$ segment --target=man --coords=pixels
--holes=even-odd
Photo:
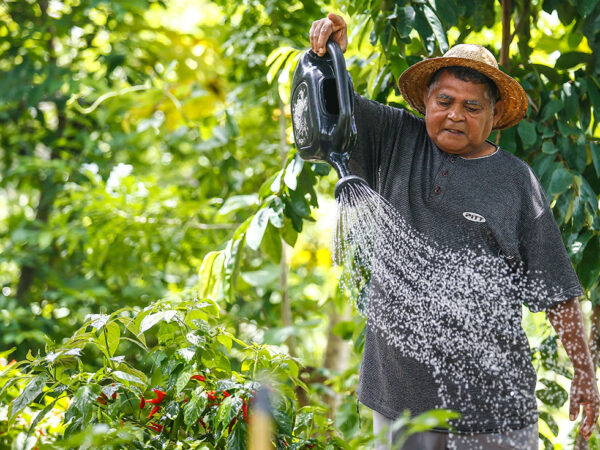
[[[577,298],[583,293],[569,259],[543,190],[528,165],[486,139],[492,131],[514,126],[527,112],[527,96],[517,81],[500,71],[493,55],[480,45],[457,45],[441,57],[419,62],[406,70],[398,83],[404,99],[425,118],[355,96],[355,117],[359,140],[351,154],[350,167],[396,209],[410,235],[434,249],[410,260],[412,253],[420,253],[416,246],[405,259],[390,257],[391,265],[397,260],[420,271],[416,277],[402,266],[395,281],[373,275],[365,345],[358,390],[359,400],[373,410],[375,432],[385,429],[406,408],[414,415],[431,408],[449,407],[462,414],[451,433],[438,430],[414,434],[404,444],[403,449],[527,449],[538,449],[534,372],[529,356],[529,347],[520,324],[520,303],[526,303],[532,311],[545,310],[575,368],[570,393],[570,420],[575,420],[583,405],[587,417],[579,430],[588,440],[598,416],[600,401]],[[347,45],[347,29],[344,20],[333,13],[313,23],[310,32],[311,49],[322,56],[330,36],[345,52]],[[394,236],[384,236],[389,248],[402,252],[401,244],[394,246]],[[390,448],[395,438],[388,432],[388,441],[382,448]],[[436,331],[428,334],[418,330],[430,326]]]

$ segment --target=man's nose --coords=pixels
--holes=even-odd
[[[461,106],[456,105],[456,106],[451,107],[448,112],[448,118],[451,120],[455,121],[459,121],[464,120],[464,111],[463,111]]]

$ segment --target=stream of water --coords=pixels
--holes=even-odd
[[[518,268],[510,266],[503,259],[473,249],[455,250],[433,241],[407,224],[395,208],[365,184],[347,183],[336,198],[338,205],[337,225],[333,246],[334,263],[343,267],[340,283],[355,303],[358,310],[367,317],[368,327],[401,355],[413,359],[426,366],[435,381],[440,402],[437,406],[461,412],[476,408],[479,413],[493,417],[500,427],[510,429],[514,411],[526,411],[531,423],[535,422],[537,406],[531,402],[531,377],[536,374],[515,372],[514,367],[531,367],[523,353],[515,350],[528,345],[521,323],[521,303],[529,298],[557,294],[536,277],[527,276]],[[466,427],[477,426],[467,413],[460,422]],[[451,435],[454,447],[463,439],[460,435]],[[500,397],[511,400],[499,402]]]

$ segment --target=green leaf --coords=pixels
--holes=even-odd
[[[278,429],[279,434],[287,435],[291,435],[293,430],[293,422],[291,418],[287,413],[283,406],[285,406],[283,402],[281,402],[279,407],[274,408],[272,412],[273,418]]]
[[[591,289],[600,276],[600,237],[596,234],[588,243],[583,251],[583,255],[580,263],[577,268],[578,275],[582,284],[585,289]]]
[[[272,263],[276,264],[280,262],[282,253],[282,247],[281,238],[277,229],[270,224],[267,228],[260,246],[261,249],[264,253],[269,259]]]
[[[269,216],[269,220],[271,224],[277,228],[282,228],[284,221],[284,204],[280,197],[276,197],[270,204],[271,212]]]
[[[177,312],[176,310],[164,310],[166,311],[161,311],[147,316],[143,319],[140,325],[140,334],[148,330],[158,323],[164,321],[168,323],[176,316]]]
[[[544,122],[551,118],[558,112],[563,109],[564,105],[559,99],[554,98],[545,104],[542,110],[541,117],[541,121]]]
[[[119,345],[120,339],[120,329],[119,325],[115,322],[107,323],[105,330],[106,336],[102,336],[103,339],[105,339],[104,344],[108,343],[108,352],[111,357],[114,355]]]
[[[220,215],[226,215],[232,212],[237,211],[241,209],[247,209],[254,206],[258,205],[258,194],[253,193],[246,195],[239,195],[233,196],[228,198],[219,210],[218,213]]]
[[[436,39],[432,29],[429,23],[428,19],[423,10],[423,6],[419,4],[415,4],[414,7],[415,11],[415,15],[414,28],[416,29],[422,40],[428,55],[432,55],[435,49],[435,43]]]
[[[580,64],[590,64],[592,60],[593,55],[589,53],[577,52],[568,52],[562,54],[557,60],[555,64],[555,68],[558,69],[565,70]]]
[[[296,190],[297,186],[297,177],[301,172],[303,167],[304,161],[297,153],[292,160],[288,165],[286,169],[285,174],[283,178],[285,185],[289,187],[292,190]]]
[[[408,38],[414,26],[415,12],[414,8],[411,6],[407,6],[402,8],[398,8],[396,27],[397,32],[401,38]]]
[[[597,176],[600,178],[600,145],[599,145],[595,143],[591,143],[590,145],[590,149],[592,158],[593,165]]]
[[[537,138],[537,133],[535,127],[533,123],[527,120],[521,120],[518,125],[518,132],[526,148],[531,147],[536,142]]]
[[[226,426],[230,423],[233,418],[237,416],[241,409],[243,402],[241,398],[231,396],[225,398],[221,403],[218,410],[218,415],[219,421]]]
[[[588,16],[592,11],[598,2],[600,0],[576,0],[575,3],[578,11],[584,18]]]
[[[424,13],[427,20],[432,29],[437,41],[441,52],[444,53],[448,50],[449,46],[445,30],[441,22],[435,12],[428,3],[424,8]]]
[[[83,421],[87,421],[90,412],[98,395],[98,393],[88,385],[80,386],[73,397],[69,408],[65,414],[65,422],[77,417],[83,419]]]
[[[574,177],[572,173],[562,167],[560,167],[553,172],[550,185],[550,190],[551,194],[560,194],[570,188],[573,182]]]
[[[102,328],[108,321],[110,318],[110,316],[105,314],[91,314],[87,316],[86,317],[85,319],[86,323],[89,319],[91,321],[90,326],[98,330]]]
[[[435,9],[438,15],[443,21],[447,29],[448,28],[454,25],[458,22],[459,15],[458,14],[458,8],[456,4],[455,0],[436,0],[435,3]]]
[[[541,389],[536,391],[536,396],[544,403],[551,406],[558,408],[562,406],[566,402],[568,398],[568,394],[566,390],[556,382],[549,380],[540,380],[545,384],[547,388],[545,389]]]
[[[208,403],[207,397],[205,392],[201,388],[197,388],[193,393],[190,401],[185,404],[184,409],[184,421],[185,425],[189,427],[197,422],[201,416]]]
[[[36,415],[34,420],[32,421],[27,433],[27,436],[30,436],[32,432],[33,432],[35,428],[42,420],[46,415],[54,406],[58,400],[58,397],[51,402],[42,410]]]
[[[558,148],[551,142],[553,141],[545,141],[542,146],[542,150],[544,153],[551,154],[558,152]]]
[[[144,381],[136,376],[126,372],[119,370],[117,370],[110,373],[113,378],[127,386],[131,384],[138,387],[142,389],[146,388]]]
[[[8,419],[10,421],[27,406],[39,395],[41,394],[46,383],[46,375],[38,375],[29,381],[19,396],[11,403],[10,412]]]
[[[559,429],[558,425],[552,416],[552,415],[545,411],[539,411],[539,417],[547,424],[554,435],[556,437],[559,433]]]
[[[176,394],[178,395],[186,386],[190,379],[194,371],[193,368],[189,367],[185,369],[178,375],[175,385]]]
[[[268,224],[270,215],[272,211],[270,208],[263,208],[254,215],[246,233],[246,244],[252,249],[256,251],[259,247]]]
[[[227,439],[226,450],[237,450],[246,448],[247,438],[247,426],[245,422],[241,421],[237,421],[231,433]]]

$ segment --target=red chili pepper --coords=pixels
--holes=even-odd
[[[206,425],[203,419],[201,417],[198,421],[204,429],[206,429]]]
[[[203,382],[205,381],[205,377],[202,375],[200,375],[198,374],[193,376],[189,379],[191,379]]]
[[[149,415],[148,418],[150,418],[159,410],[159,406],[157,405],[155,406],[151,409],[151,411]]]
[[[211,401],[216,401],[216,397],[215,395],[216,391],[208,391],[206,392],[207,396],[207,399]]]
[[[187,398],[182,402],[184,403],[186,403],[191,399]]]
[[[223,390],[223,394],[225,397],[229,397],[231,395],[225,390]]]
[[[103,405],[106,405],[107,403],[106,398],[105,400],[105,396],[103,397],[104,396],[100,396],[98,397],[97,398],[97,402]],[[103,393],[102,395],[104,395]]]
[[[117,398],[117,392],[115,392],[117,391],[113,392],[112,396],[111,396],[113,400]],[[111,383],[111,386],[114,387],[114,383]]]
[[[163,426],[154,422],[152,422],[147,426],[150,428],[159,433],[162,431],[163,427]]]
[[[142,395],[140,400],[139,409],[143,409],[146,403],[146,401],[143,395]]]
[[[230,423],[228,429],[228,433],[230,434],[234,425],[236,422],[237,418],[234,417],[232,421]]]
[[[124,426],[124,422],[125,421],[121,420],[121,428],[125,427]]]
[[[152,389],[155,393],[157,398],[153,399],[146,400],[146,402],[152,404],[157,405],[161,404],[163,400],[166,395],[166,392],[158,390],[159,389]]]
[[[286,438],[282,438],[283,442],[286,447],[289,447],[289,445],[285,439]]]
[[[45,436],[45,434],[42,429],[38,429],[38,431],[41,436]]]
[[[244,421],[247,422],[248,420],[248,406],[246,400],[244,398],[242,407],[243,417]]]

